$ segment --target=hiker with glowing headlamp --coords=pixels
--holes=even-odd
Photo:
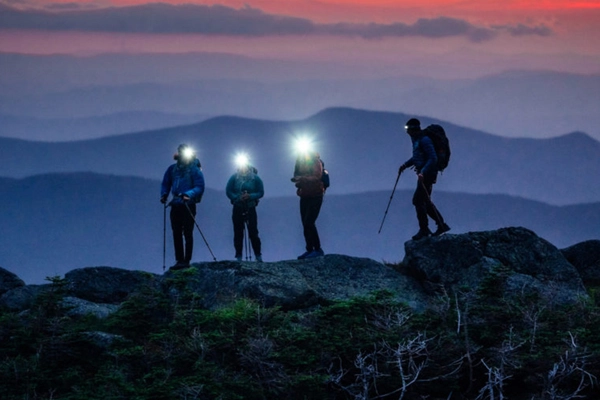
[[[257,262],[262,262],[261,243],[259,236],[257,225],[258,225],[256,207],[259,203],[259,199],[264,196],[264,188],[262,180],[257,173],[257,169],[250,164],[248,157],[244,154],[238,154],[236,158],[237,171],[230,178],[226,186],[226,194],[233,206],[232,214],[232,218],[234,233],[234,240],[235,258],[238,262],[243,260],[244,234],[246,232],[249,239]],[[250,259],[247,239],[246,241],[246,260]]]
[[[201,200],[205,187],[204,177],[200,167],[200,163],[191,147],[185,144],[180,144],[174,156],[176,163],[169,166],[164,175],[161,185],[161,203],[171,207],[170,216],[176,262],[170,269],[175,270],[189,267],[193,250],[193,233],[196,211],[196,203]],[[171,202],[167,205],[169,193],[173,195]]]
[[[306,247],[306,251],[297,258],[302,259],[318,257],[324,255],[321,245],[320,239],[316,225],[316,221],[319,215],[323,201],[323,197],[326,189],[323,180],[323,174],[324,168],[319,154],[312,149],[312,143],[307,138],[302,138],[297,141],[296,146],[297,157],[294,171],[294,175],[291,181],[294,182],[297,189],[297,194],[300,198],[300,212]]]
[[[431,198],[433,187],[437,180],[438,171],[446,167],[448,159],[444,165],[431,138],[433,134],[429,131],[437,125],[432,125],[423,130],[421,128],[419,119],[411,118],[405,125],[406,133],[411,137],[412,145],[412,157],[400,166],[398,176],[408,168],[414,168],[417,175],[417,186],[413,196],[412,202],[415,208],[419,225],[419,231],[411,239],[418,240],[431,236],[438,236],[450,230],[450,226],[446,224],[441,214],[433,202]],[[428,218],[433,219],[437,225],[437,230],[432,233],[428,226]],[[449,157],[449,150],[447,150],[447,157]]]

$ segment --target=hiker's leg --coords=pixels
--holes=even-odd
[[[251,243],[255,256],[261,256],[261,241],[259,237],[259,234],[257,226],[257,213],[255,207],[251,207],[248,211],[248,232]]]
[[[233,242],[235,251],[235,257],[237,258],[242,257],[243,253],[244,224],[244,220],[243,211],[242,207],[233,207],[232,218],[234,234]]]
[[[193,236],[194,224],[194,218],[196,214],[196,209],[195,204],[190,204],[192,205],[188,205],[189,209],[184,205],[185,211],[185,217],[183,221],[183,232],[185,240],[185,256],[184,261],[188,263],[191,261],[192,257],[194,242]]]
[[[428,210],[429,196],[422,182],[418,180],[416,189],[413,196],[412,203],[414,205],[420,230],[428,230]]]
[[[444,224],[444,220],[441,214],[434,204],[432,200],[432,195],[433,185],[435,180],[432,178],[426,177],[423,183],[427,194],[427,213],[429,217],[433,219],[436,223],[436,225],[440,226]]]
[[[175,204],[171,206],[170,216],[173,239],[175,258],[177,262],[184,262],[183,234],[183,224],[182,220],[183,216],[181,207],[182,205]]]
[[[319,214],[323,199],[321,196],[319,197],[301,198],[301,214],[304,231],[304,235],[306,243],[306,251],[320,250],[321,246],[318,231],[315,224]]]
[[[307,199],[308,201],[306,219],[304,222],[305,226],[305,236],[307,239],[309,246],[312,250],[320,250],[321,246],[320,239],[316,225],[316,221],[319,215],[323,199],[323,196],[313,197]]]

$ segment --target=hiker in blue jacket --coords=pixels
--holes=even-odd
[[[259,237],[256,207],[259,201],[264,195],[264,188],[263,183],[255,168],[249,164],[248,159],[244,156],[240,156],[237,161],[238,163],[238,169],[230,178],[226,186],[226,194],[233,206],[232,217],[234,233],[234,241],[235,257],[237,261],[242,261],[243,243],[245,226],[247,226],[249,239],[257,262],[262,262],[261,241]]]
[[[173,197],[169,204],[171,208],[170,215],[176,262],[170,269],[175,270],[189,267],[193,250],[193,236],[194,220],[196,213],[196,204],[202,197],[205,187],[204,177],[197,159],[191,147],[185,144],[180,144],[173,158],[178,161],[167,168],[161,186],[161,203],[166,204],[170,191]]]
[[[438,161],[436,152],[432,141],[421,129],[419,120],[415,118],[411,118],[406,124],[405,128],[407,133],[411,138],[413,150],[412,157],[400,166],[399,173],[402,173],[406,168],[414,167],[417,177],[417,186],[413,197],[412,202],[415,207],[420,230],[411,239],[418,240],[432,235],[438,236],[450,230],[450,228],[446,223],[431,199],[433,184],[436,183],[438,171],[437,163]],[[430,217],[437,223],[437,229],[433,234],[428,227],[428,217]]]

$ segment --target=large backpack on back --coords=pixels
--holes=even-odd
[[[444,130],[441,126],[436,124],[432,124],[427,127],[423,130],[425,135],[429,137],[432,141],[435,149],[438,160],[437,167],[438,171],[442,172],[448,165],[450,160],[451,152],[450,148],[449,141]]]

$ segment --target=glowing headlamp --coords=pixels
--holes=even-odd
[[[306,154],[312,151],[313,149],[313,144],[311,140],[309,138],[305,137],[301,137],[296,140],[295,145],[295,146],[297,153],[302,154]]]
[[[194,150],[190,147],[183,147],[185,148],[181,149],[180,156],[186,161],[190,161],[195,155],[195,154]]]
[[[238,153],[235,158],[235,163],[238,168],[240,168],[247,167],[249,164],[249,160],[248,156],[244,153]]]

